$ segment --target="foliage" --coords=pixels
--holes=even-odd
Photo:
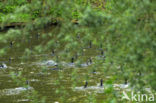
[[[17,30],[10,30],[4,35],[0,35],[0,43],[5,43],[9,40],[13,40],[17,38],[24,37],[27,39],[32,36],[31,31],[37,31],[38,33],[40,28],[45,29],[49,23],[53,22],[57,22],[59,27],[57,34],[49,33],[42,34],[41,38],[49,41],[43,41],[39,44],[33,46],[33,53],[39,53],[49,51],[52,49],[59,51],[61,49],[62,52],[58,52],[57,55],[61,56],[62,59],[67,58],[69,59],[76,54],[80,54],[83,52],[90,42],[97,48],[102,44],[101,50],[105,51],[105,61],[100,60],[93,56],[95,64],[97,70],[101,71],[102,74],[106,74],[109,72],[114,73],[119,79],[123,81],[127,79],[131,84],[131,86],[136,88],[136,91],[143,89],[141,88],[149,87],[156,91],[155,83],[156,77],[156,70],[155,72],[156,64],[156,34],[155,36],[156,19],[155,6],[154,8],[155,0],[111,0],[104,2],[104,4],[102,0],[75,0],[71,1],[61,0],[34,0],[30,3],[28,3],[24,0],[13,3],[2,8],[2,13],[0,13],[4,19],[0,19],[2,23],[6,22],[15,21],[16,20],[11,20],[3,14],[12,15],[16,15],[18,20],[19,15],[22,14],[23,19],[19,19],[18,22],[25,21],[32,21],[32,23],[28,22],[25,27]],[[115,95],[112,95],[114,89],[110,87],[106,92],[108,95],[106,102],[111,100],[112,103],[119,101]],[[94,97],[96,96],[92,95],[85,99],[87,100],[85,101],[97,103]],[[61,89],[56,91],[62,93],[63,97],[66,98],[67,93],[62,86]],[[115,81],[116,77],[112,77],[106,84],[111,85]],[[16,10],[14,9],[21,6],[21,10]],[[0,53],[4,55],[4,50],[2,49]],[[26,52],[31,48],[25,48]],[[76,39],[79,35],[81,39]],[[47,39],[54,37],[56,39]],[[81,61],[81,57],[80,59],[76,61]],[[24,9],[25,13],[22,13]],[[77,78],[74,75],[73,78]],[[5,27],[5,24],[2,26]]]

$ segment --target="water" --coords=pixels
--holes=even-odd
[[[30,58],[24,57],[22,57],[23,51],[26,47],[31,48],[34,44],[38,44],[43,40],[39,38],[32,37],[32,40],[28,41],[22,41],[20,42],[24,44],[23,45],[22,48],[17,48],[13,46],[10,52],[0,59],[0,63],[5,63],[5,67],[8,67],[6,68],[0,68],[0,103],[29,103],[31,100],[27,97],[28,93],[29,92],[34,91],[32,90],[38,91],[39,97],[47,96],[46,97],[46,103],[60,103],[61,99],[60,98],[65,90],[66,94],[64,98],[68,103],[82,103],[87,99],[90,94],[91,96],[94,92],[95,93],[95,97],[97,101],[97,103],[102,103],[100,102],[104,101],[107,96],[104,91],[107,86],[108,85],[103,85],[103,87],[99,86],[100,80],[102,77],[103,81],[105,81],[111,77],[107,75],[104,71],[98,70],[92,70],[94,69],[92,68],[97,69],[92,66],[95,62],[87,62],[88,60],[86,58],[97,55],[98,58],[100,58],[97,49],[93,48],[88,48],[89,50],[85,50],[84,54],[83,54],[82,58],[84,58],[84,61],[80,63],[75,62],[71,64],[70,60],[61,60],[57,63],[56,56],[51,54],[51,52],[43,52],[39,54],[30,54]],[[18,74],[18,72],[22,71],[22,77],[26,78],[29,83],[30,87],[26,88],[23,85],[15,83],[11,77],[9,73],[13,71]],[[86,80],[88,80],[88,84],[87,88],[83,88]],[[17,37],[17,39],[15,43],[20,41]],[[47,30],[46,30],[48,33],[51,28]],[[5,45],[9,47],[9,44],[5,44]],[[43,31],[40,33],[44,33],[45,31]],[[59,84],[57,84],[57,81],[59,81]],[[0,45],[2,48],[3,46],[4,45]],[[115,85],[117,86],[120,87],[120,85]],[[102,55],[101,58],[103,58]],[[57,91],[58,93],[55,92]]]

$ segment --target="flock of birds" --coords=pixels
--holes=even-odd
[[[58,70],[59,69],[58,64],[59,63],[54,62],[56,61],[50,60],[43,63],[39,63],[42,65],[46,65],[45,64],[48,66],[56,66],[53,68],[50,69],[52,70]],[[61,63],[66,66],[71,66],[69,67],[76,65],[74,63],[75,59],[73,56],[71,59],[71,63],[67,63],[63,62]],[[92,62],[92,58],[89,58],[86,63],[80,64],[80,66],[85,67],[90,65],[94,62]],[[3,63],[1,64],[0,65],[0,69],[6,69],[7,67],[8,66],[4,63]],[[102,49],[100,49],[101,53],[100,52],[101,57],[104,57],[105,59],[104,52]],[[103,79],[100,79],[100,83],[99,87],[103,87]],[[86,88],[88,87],[88,81],[85,81],[85,83],[83,87]],[[92,43],[90,40],[88,48],[92,48]],[[10,47],[13,47],[13,42],[10,42]],[[125,83],[123,84],[127,85],[128,83],[127,84],[127,79],[125,79]],[[55,55],[54,49],[52,52],[52,55]],[[96,73],[95,69],[94,71],[93,69],[93,73]],[[102,45],[100,45],[100,48],[102,48]],[[37,38],[38,40],[38,35]]]

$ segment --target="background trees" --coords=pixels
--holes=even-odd
[[[155,90],[155,84],[156,76],[155,78],[156,58],[156,37],[155,32],[156,23],[155,25],[156,18],[154,5],[154,1],[146,0],[116,0],[103,1],[101,0],[75,0],[71,1],[61,0],[31,0],[31,2],[26,0],[14,0],[16,1],[9,0],[1,2],[0,7],[1,12],[0,15],[1,28],[5,28],[5,25],[11,22],[24,22],[27,24],[23,27],[9,30],[4,34],[0,34],[0,43],[5,45],[10,43],[12,41],[16,41],[17,38],[24,38],[25,40],[34,35],[32,32],[34,31],[41,32],[38,30],[47,28],[51,24],[56,23],[59,28],[57,34],[42,34],[41,38],[44,40],[38,44],[33,45],[31,48],[25,48],[25,53],[21,55],[29,54],[32,48],[34,54],[47,51],[51,51],[51,49],[57,50],[59,55],[63,58],[70,58],[76,54],[82,53],[85,47],[90,43],[96,48],[100,48],[101,51],[104,51],[105,60],[100,60],[93,56],[95,64],[95,68],[101,71],[101,73],[107,74],[108,70],[117,75],[112,77],[108,83],[112,83],[118,78],[123,82],[127,80],[131,83],[131,86],[135,86],[136,90],[141,90],[146,87],[149,87]],[[1,56],[4,56],[10,49],[3,46],[0,51]],[[15,42],[15,46],[21,47],[22,46],[19,42]],[[45,43],[44,39],[50,38],[54,37],[56,39],[49,39]],[[81,57],[80,59],[76,61],[81,61]],[[61,47],[61,53],[59,50]],[[111,98],[111,90],[110,95]]]

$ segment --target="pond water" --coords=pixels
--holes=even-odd
[[[0,103],[29,103],[32,99],[28,98],[28,94],[30,95],[33,90],[37,91],[39,95],[39,99],[44,96],[46,97],[46,103],[62,103],[60,98],[64,98],[63,102],[72,103],[85,103],[86,98],[88,98],[92,95],[95,95],[95,99],[97,100],[97,103],[100,103],[106,99],[107,95],[104,91],[105,85],[100,83],[110,78],[110,75],[105,74],[104,71],[98,70],[94,71],[95,67],[91,65],[94,64],[94,61],[87,62],[83,62],[79,64],[77,64],[74,62],[70,62],[70,60],[62,60],[58,63],[56,59],[56,56],[50,52],[43,52],[40,54],[33,54],[28,58],[24,58],[22,57],[23,51],[26,47],[30,48],[32,46],[31,45],[40,43],[42,40],[34,38],[30,41],[24,41],[23,39],[19,39],[14,43],[19,42],[24,42],[22,48],[12,47],[11,51],[3,57],[0,58],[0,62],[7,65],[7,68],[1,68],[0,71]],[[10,73],[12,71],[18,74],[18,72],[22,71],[22,77],[26,78],[27,79],[25,80],[29,82],[29,87],[24,87],[24,85],[19,84],[19,85],[12,80]],[[88,53],[84,53],[86,54],[81,57],[85,58],[89,58],[91,56],[100,55],[98,50],[93,47],[93,48],[88,49]],[[41,34],[45,32],[50,32],[51,28],[42,32],[41,33]],[[0,47],[4,47],[1,43]],[[85,89],[84,85],[87,85]],[[9,44],[5,46],[9,46]],[[86,83],[87,80],[88,85]],[[117,86],[117,83],[116,85],[113,86]],[[102,55],[101,58],[103,58]],[[119,84],[118,87],[120,87]],[[62,95],[65,94],[65,96]]]

